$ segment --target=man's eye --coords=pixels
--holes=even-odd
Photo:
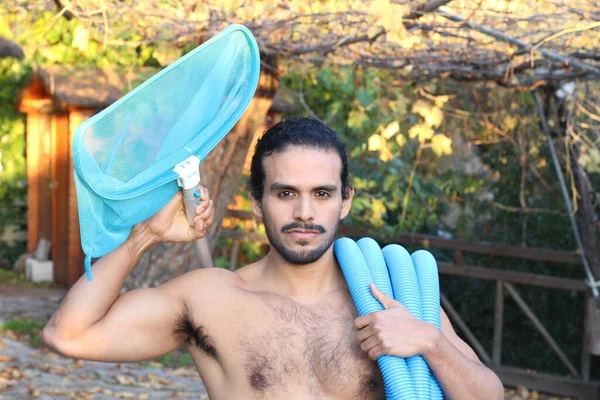
[[[328,192],[324,191],[319,191],[317,192],[316,193],[317,197],[321,197],[326,198],[330,197],[330,194]]]
[[[293,192],[285,190],[287,191],[282,191],[277,195],[280,197],[289,197],[293,194],[291,193]]]

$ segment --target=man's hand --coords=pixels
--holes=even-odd
[[[190,226],[186,214],[181,191],[176,194],[163,209],[147,220],[135,226],[133,229],[132,235],[141,233],[150,236],[150,240],[154,242],[189,242],[202,238],[206,235],[208,226],[211,226],[214,220],[214,208],[213,201],[209,199],[209,194],[206,188],[199,186],[198,189],[201,194],[199,199],[201,204],[196,207],[193,227]]]
[[[373,283],[369,286],[374,297],[384,306],[385,310],[361,316],[355,320],[355,325],[358,330],[357,338],[361,343],[361,349],[368,353],[369,358],[374,360],[383,355],[391,355],[405,358],[426,352],[434,345],[436,338],[441,332],[433,325],[418,319],[413,315],[399,302],[389,297],[377,289]]]

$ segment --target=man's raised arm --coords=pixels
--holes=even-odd
[[[214,211],[206,189],[201,188],[201,205],[197,206],[194,228],[190,227],[186,217],[180,192],[175,196],[163,209],[149,220],[135,226],[126,242],[96,262],[93,267],[94,278],[90,283],[84,276],[72,287],[42,332],[43,341],[66,356],[102,361],[114,362],[138,361],[152,358],[169,352],[181,346],[180,339],[173,334],[176,325],[183,313],[183,303],[174,284],[166,284],[154,289],[139,289],[120,295],[124,281],[145,251],[157,242],[175,242],[190,241],[206,236],[206,227],[212,224]]]

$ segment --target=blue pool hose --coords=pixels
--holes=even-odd
[[[344,275],[354,302],[360,315],[366,314],[383,310],[383,306],[372,295],[369,286],[372,282],[380,291],[402,303],[415,317],[440,327],[439,279],[435,260],[429,252],[422,250],[415,252],[412,256],[400,245],[388,245],[382,250],[375,240],[368,238],[362,238],[357,243],[348,238],[341,238],[334,243],[334,251]],[[443,392],[424,359],[419,355],[404,359],[400,357],[384,355],[377,359],[383,378],[387,400],[443,399]]]

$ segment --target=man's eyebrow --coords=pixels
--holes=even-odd
[[[321,185],[323,186],[319,186],[313,189],[315,191],[325,191],[334,192],[338,189],[336,185]]]
[[[292,185],[276,182],[270,186],[270,190],[273,191],[287,190],[290,191],[298,191],[298,189]],[[333,192],[337,191],[338,187],[335,185],[321,185],[312,189],[312,191],[326,191]]]
[[[297,190],[294,186],[287,184],[275,182],[270,186],[270,190],[273,191],[286,190],[293,191],[297,191]]]

